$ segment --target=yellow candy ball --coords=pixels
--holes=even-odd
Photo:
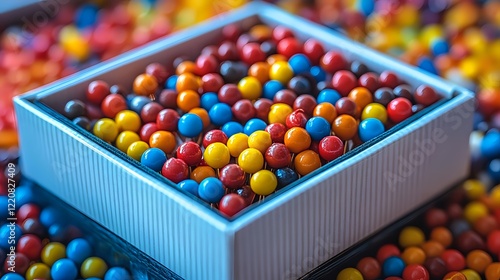
[[[336,279],[339,280],[362,280],[364,279],[360,271],[355,268],[345,268],[338,274]]]
[[[250,186],[253,192],[258,195],[268,195],[274,192],[277,186],[277,179],[273,172],[272,172],[268,170],[261,170],[253,174],[250,180]]]
[[[285,61],[278,61],[271,65],[269,72],[269,76],[271,80],[277,80],[283,84],[287,84],[289,81],[293,76],[294,75],[293,70],[289,64]]]
[[[493,207],[496,208],[500,208],[500,185],[496,185],[490,192],[490,199]]]
[[[247,173],[248,173],[252,174],[257,172],[263,168],[264,162],[264,158],[261,152],[258,150],[254,148],[248,148],[243,151],[240,154],[238,158],[238,165]]]
[[[258,150],[262,153],[264,154],[269,147],[271,146],[272,142],[271,136],[268,132],[264,131],[254,131],[248,138],[248,147],[257,149]]]
[[[469,203],[464,207],[464,218],[471,224],[472,224],[477,220],[482,217],[487,216],[489,212],[487,207],[483,203],[474,201]]]
[[[118,134],[118,127],[115,122],[111,119],[107,118],[102,118],[96,122],[93,128],[93,134],[99,138],[107,142],[113,142],[116,138]]]
[[[106,263],[101,258],[97,257],[88,257],[82,264],[80,269],[80,273],[83,278],[90,278],[92,277],[103,278],[108,269],[108,267]]]
[[[230,155],[228,147],[222,143],[218,142],[211,144],[207,146],[204,152],[203,157],[206,163],[211,167],[216,169],[221,168],[228,164],[230,160]]]
[[[49,266],[51,266],[58,260],[66,257],[66,249],[64,245],[58,242],[52,242],[45,245],[45,246],[42,250],[40,255],[42,262]]]
[[[463,183],[463,187],[466,192],[467,197],[471,200],[476,200],[480,198],[482,196],[486,194],[486,188],[483,183],[480,180],[470,179],[468,180],[467,180]]]
[[[127,151],[127,155],[132,158],[138,161],[140,161],[142,155],[148,148],[149,150],[149,146],[146,142],[142,141],[135,141],[128,147]]]
[[[136,141],[140,141],[140,138],[138,134],[134,132],[130,131],[122,131],[118,136],[115,143],[117,148],[121,151],[125,153],[127,153],[127,151],[130,145]]]
[[[43,263],[33,263],[27,270],[25,274],[25,278],[26,280],[45,279],[50,279],[51,275],[50,274],[50,267]]]
[[[465,276],[467,280],[480,280],[482,279],[480,275],[475,271],[471,269],[465,269],[460,272]]]
[[[406,248],[412,246],[419,246],[425,242],[425,236],[423,232],[420,228],[412,226],[408,226],[403,229],[400,233],[399,238],[399,243],[401,247]]]
[[[130,110],[124,110],[120,112],[115,116],[115,123],[117,124],[119,131],[130,131],[137,132],[140,130],[141,126],[141,119],[139,115],[135,112]]]
[[[293,108],[288,105],[284,103],[276,103],[271,106],[268,115],[269,124],[276,123],[280,123],[284,125],[286,125],[286,120],[287,116],[293,112]]]
[[[242,97],[245,99],[251,100],[255,100],[259,98],[261,96],[262,92],[262,86],[259,80],[256,78],[252,76],[247,76],[239,81],[238,86],[238,88],[241,93]]]
[[[236,157],[237,158],[240,154],[241,152],[248,148],[248,137],[246,134],[242,133],[238,133],[233,135],[229,138],[227,142],[227,146],[232,157]]]
[[[379,120],[383,123],[385,124],[387,121],[387,112],[386,108],[382,105],[378,103],[370,103],[364,108],[362,112],[361,119],[364,120],[368,118],[375,118]]]

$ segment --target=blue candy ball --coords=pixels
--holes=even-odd
[[[167,160],[167,156],[166,155],[161,149],[155,148],[149,148],[142,154],[141,159],[141,164],[142,164],[152,169],[157,172],[161,171],[162,168],[164,164]]]
[[[228,122],[232,120],[232,114],[231,107],[228,105],[224,103],[216,103],[209,111],[209,116],[212,123],[217,126],[222,126]]]
[[[121,267],[112,267],[114,268],[110,268],[106,273],[104,277],[104,280],[129,280],[131,279],[130,275],[127,270]]]
[[[278,189],[282,188],[290,184],[299,179],[297,173],[292,169],[288,167],[277,169],[275,171],[275,175],[277,179],[278,183]]]
[[[292,56],[290,58],[288,62],[294,73],[296,75],[308,72],[311,67],[311,63],[309,59],[306,55],[300,53]]]
[[[40,218],[39,219],[42,224],[46,227],[48,228],[54,224],[59,223],[61,223],[64,219],[63,213],[58,209],[54,207],[50,206],[43,208],[40,214]]]
[[[481,153],[485,158],[490,159],[500,158],[500,132],[496,131],[489,131],[483,138],[482,143],[481,141],[480,149]]]
[[[167,79],[165,83],[165,87],[166,89],[170,89],[175,90],[176,88],[177,81],[178,77],[177,75],[172,75]]]
[[[205,201],[209,203],[218,203],[222,198],[225,192],[224,189],[222,182],[218,179],[216,178],[211,177],[204,179],[200,184],[198,190],[199,197],[203,199]]]
[[[385,130],[384,124],[378,119],[374,118],[367,118],[361,122],[358,128],[358,132],[360,139],[364,142],[366,142],[378,136],[384,132]]]
[[[76,11],[75,16],[75,24],[78,28],[83,29],[91,27],[95,25],[97,21],[98,17],[99,7],[93,4],[84,4]]]
[[[330,103],[334,105],[335,105],[338,100],[342,97],[339,92],[333,89],[322,89],[318,94],[317,98],[317,102],[318,104],[326,102]]]
[[[178,132],[182,135],[186,137],[195,137],[202,133],[203,127],[203,121],[198,115],[190,113],[188,113],[181,116],[178,122]]]
[[[75,279],[78,275],[78,270],[75,264],[72,260],[66,258],[64,259],[60,259],[58,260],[52,265],[50,273],[51,273],[52,280],[71,280]]]
[[[306,123],[305,129],[314,141],[319,141],[325,137],[330,135],[331,131],[331,127],[329,122],[325,119],[321,117],[311,117]]]
[[[359,10],[366,16],[370,15],[374,11],[375,7],[375,0],[358,0],[357,2],[358,10]]]
[[[435,75],[438,75],[438,72],[436,68],[432,59],[428,57],[424,56],[419,59],[417,65],[418,63],[418,67],[426,71]]]
[[[219,103],[218,95],[215,93],[211,92],[207,92],[202,95],[200,99],[200,106],[208,112],[215,104]]]
[[[244,132],[243,131],[243,127],[240,123],[232,121],[231,121],[222,126],[221,130],[225,133],[228,138],[235,134]]]
[[[49,227],[48,232],[51,241],[64,243],[65,239],[66,241],[67,231],[67,227],[58,223],[55,223]]]
[[[179,188],[184,190],[198,197],[198,192],[199,186],[197,182],[191,179],[187,179],[178,183],[177,185]]]
[[[500,159],[495,159],[491,161],[488,166],[488,173],[493,181],[495,185],[500,183]],[[500,146],[500,143],[499,144]]]
[[[435,39],[431,44],[431,48],[434,56],[442,55],[443,54],[447,54],[449,51],[449,45],[447,41],[443,39]]]
[[[17,187],[16,188],[16,210],[20,207],[25,204],[38,202],[37,201],[37,199],[32,184],[24,184]]]
[[[269,81],[268,81],[264,84],[262,92],[262,97],[265,98],[272,100],[273,100],[275,96],[278,91],[284,89],[284,87],[281,82],[280,82],[276,80],[271,80]]]
[[[129,106],[130,109],[140,115],[141,112],[143,107],[147,104],[151,102],[152,102],[151,99],[145,96],[136,96],[131,99]]]
[[[399,277],[402,276],[403,271],[405,267],[405,264],[403,260],[399,257],[397,257],[393,256],[386,259],[383,264],[383,273],[384,277],[397,276]]]
[[[21,236],[22,235],[22,231],[20,226],[16,224],[11,224],[13,223],[9,222],[0,227],[0,248],[5,249],[9,249],[11,245],[17,244],[17,242]]]
[[[326,80],[326,71],[324,70],[319,66],[312,66],[309,71],[309,72],[313,77],[316,81],[318,83]]]
[[[82,264],[84,260],[92,256],[92,248],[89,242],[85,239],[81,238],[78,238],[73,240],[67,245],[66,252],[67,257],[73,261],[78,265]]]
[[[0,280],[24,280],[26,279],[22,276],[16,273],[8,273],[4,275],[3,275],[1,279],[0,277]]]
[[[265,122],[262,120],[257,118],[253,118],[253,119],[248,120],[243,129],[243,133],[247,135],[251,135],[254,132],[260,130],[265,130],[265,129],[267,126],[266,122]]]

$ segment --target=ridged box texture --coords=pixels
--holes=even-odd
[[[157,41],[15,99],[16,110],[19,126],[21,152],[25,174],[82,212],[186,279],[295,279],[377,230],[389,224],[447,189],[467,175],[469,167],[468,136],[472,129],[473,95],[468,91],[369,49],[326,28],[289,14],[275,7],[262,3],[251,3],[231,13]],[[313,37],[322,42],[327,49],[338,49],[349,60],[359,60],[375,71],[392,70],[413,87],[423,84],[431,85],[448,99],[433,106],[425,113],[391,129],[375,140],[341,158],[338,162],[326,165],[310,176],[250,207],[234,219],[227,219],[168,182],[120,155],[115,148],[97,143],[54,112],[60,111],[68,100],[84,97],[86,87],[92,80],[101,79],[111,84],[131,81],[151,62],[171,63],[176,56],[199,53],[204,46],[218,42],[222,27],[235,22],[246,29],[259,23],[288,26],[302,40]]]

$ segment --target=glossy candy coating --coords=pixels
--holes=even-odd
[[[305,128],[308,133],[313,141],[319,141],[325,137],[330,135],[331,129],[330,123],[325,119],[321,117],[311,117],[307,122],[305,126]]]
[[[188,178],[189,172],[187,164],[183,161],[179,159],[175,158],[169,158],[165,163],[162,168],[161,172],[163,176],[175,183],[179,183],[179,182]]]
[[[262,168],[264,164],[264,158],[261,152],[258,150],[254,148],[247,148],[240,153],[238,157],[238,165],[247,173],[252,174],[257,172],[262,169]]]
[[[276,176],[271,171],[265,170],[261,170],[256,172],[251,176],[250,181],[250,186],[253,192],[258,195],[268,195],[274,192],[276,188],[278,183],[277,182]]]
[[[327,136],[322,139],[319,143],[318,149],[320,157],[323,159],[327,161],[331,161],[343,155],[344,151],[344,145],[341,139],[336,136]]]
[[[249,135],[248,140],[248,147],[250,148],[254,148],[258,150],[262,153],[264,154],[269,147],[271,146],[272,142],[271,135],[267,132],[262,130],[258,130]]]
[[[307,149],[308,149],[311,144],[311,138],[310,136],[304,128],[297,127],[293,127],[288,130],[285,135],[284,139],[284,143],[287,148],[293,153],[299,153]]]
[[[156,119],[156,123],[159,130],[163,130],[171,132],[173,132],[177,131],[178,126],[178,122],[180,118],[179,114],[174,110],[172,109],[165,109],[161,111],[160,111]]]
[[[212,123],[217,126],[221,126],[230,121],[231,121],[232,117],[232,113],[231,108],[229,105],[222,103],[217,103],[210,108],[209,112],[209,116]]]
[[[219,203],[219,211],[224,214],[230,217],[234,216],[236,214],[242,210],[247,206],[246,202],[244,198],[236,194],[232,193],[223,196]]]
[[[407,99],[405,98],[399,97],[390,101],[387,107],[387,113],[389,118],[392,122],[397,123],[401,122],[406,119],[412,115],[412,106],[411,102]]]
[[[321,161],[319,155],[315,152],[311,150],[306,150],[297,154],[294,159],[294,167],[298,174],[304,176],[321,167]]]
[[[94,135],[107,142],[113,142],[116,138],[118,134],[118,128],[116,124],[113,120],[107,118],[103,118],[103,119],[98,120],[94,126],[93,131]]]
[[[227,142],[227,146],[232,157],[233,157],[237,158],[240,154],[243,151],[248,148],[248,137],[246,134],[242,133],[237,133],[230,137],[229,138]]]
[[[26,280],[45,279],[50,279],[50,270],[49,266],[43,263],[35,263],[30,266],[26,272],[25,277]]]
[[[165,152],[158,148],[149,148],[141,155],[141,159],[140,160],[143,165],[152,169],[157,172],[160,172],[163,166],[167,159]],[[201,157],[201,150],[200,152],[200,159]]]
[[[203,121],[198,115],[190,113],[188,113],[183,115],[179,118],[178,125],[178,133],[186,137],[195,137],[202,133],[203,127]]]
[[[367,118],[362,121],[359,125],[358,130],[358,134],[360,138],[363,142],[366,142],[382,134],[385,130],[384,124],[378,119],[374,118]]]
[[[189,178],[199,183],[206,178],[211,177],[216,177],[215,171],[212,167],[208,166],[199,166],[192,170]]]
[[[76,278],[78,274],[78,270],[74,262],[69,259],[60,259],[54,263],[51,269],[51,276],[53,280],[63,280],[76,279]]]
[[[272,168],[284,168],[291,164],[291,156],[290,152],[286,146],[284,144],[280,143],[274,143],[266,150],[265,155],[265,159],[268,165]]]
[[[200,147],[197,143],[190,141],[189,141],[182,144],[177,148],[177,152],[176,154],[177,158],[182,160],[189,166],[196,166],[201,162],[202,158],[202,152]]]
[[[120,112],[115,116],[115,122],[117,126],[119,131],[129,131],[138,132],[141,126],[141,119],[139,115],[133,111],[129,110],[125,110]]]
[[[230,155],[228,147],[225,144],[218,142],[211,144],[207,146],[203,154],[203,158],[207,164],[213,168],[218,169],[216,168],[221,168],[228,164],[230,160]]]
[[[127,155],[132,158],[138,161],[140,161],[142,156],[144,152],[150,148],[148,144],[149,143],[147,143],[143,141],[138,141],[131,143],[127,150]]]
[[[62,244],[58,242],[51,242],[44,246],[41,252],[41,253],[40,257],[43,262],[44,263],[50,266],[51,266],[58,260],[66,257],[66,247]]]
[[[345,141],[352,139],[357,133],[358,127],[358,125],[356,121],[352,116],[348,115],[339,115],[334,121],[332,124],[332,130],[334,134],[342,140]]]
[[[192,108],[200,107],[200,97],[198,93],[196,91],[192,90],[185,90],[178,93],[176,102],[178,108],[185,112],[189,112]]]
[[[224,194],[224,188],[222,183],[219,179],[211,177],[209,177],[200,182],[198,189],[198,193],[199,197],[209,203],[216,203],[220,201]]]
[[[167,154],[170,154],[175,150],[176,146],[176,141],[175,136],[171,132],[165,131],[155,131],[151,136],[149,140],[149,146],[152,148],[158,148]]]
[[[150,96],[154,94],[158,88],[158,82],[156,78],[152,75],[148,74],[140,74],[140,75],[136,77],[133,83],[133,90],[136,94],[144,96]]]
[[[85,278],[95,277],[100,278],[104,277],[105,274],[108,269],[108,267],[104,260],[100,258],[96,257],[90,257],[85,260],[82,264],[80,268],[80,274]]]
[[[66,256],[78,265],[80,265],[86,259],[90,257],[92,253],[92,249],[91,245],[86,239],[80,238],[76,238],[69,242],[66,249]]]

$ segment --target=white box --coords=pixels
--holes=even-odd
[[[109,229],[186,279],[290,279],[297,278],[371,233],[387,225],[467,176],[469,165],[468,136],[472,129],[473,95],[466,90],[351,41],[325,27],[320,26],[263,3],[251,3],[241,9],[157,41],[15,99],[15,104],[19,126],[21,152],[25,174],[88,216]],[[223,26],[234,22],[248,28],[258,22],[288,26],[302,39],[313,37],[321,41],[327,49],[339,49],[349,60],[358,59],[375,71],[392,70],[414,87],[421,84],[429,84],[449,99],[430,108],[426,114],[415,116],[385,133],[383,137],[318,170],[315,175],[299,180],[296,185],[269,197],[262,204],[251,206],[233,220],[229,220],[175,187],[159,175],[144,171],[137,162],[126,158],[114,148],[97,141],[91,141],[91,135],[75,128],[68,120],[37,101],[41,101],[60,111],[68,100],[84,97],[85,88],[93,79],[103,79],[111,84],[129,82],[151,62],[170,62],[179,55],[199,53],[203,47],[216,41]]]

